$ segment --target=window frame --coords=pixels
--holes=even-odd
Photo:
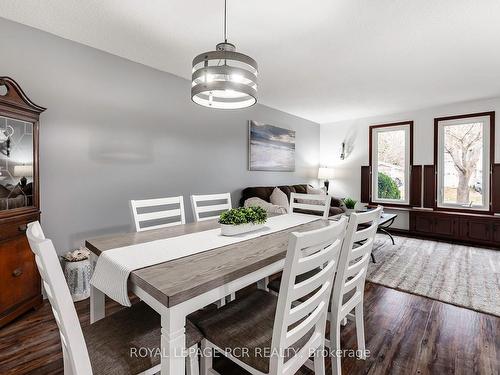
[[[495,111],[483,112],[434,118],[434,151],[435,191],[434,210],[466,213],[475,214],[493,214],[492,203],[492,194],[493,186],[492,171],[494,163],[495,151]],[[489,152],[483,152],[483,177],[486,173],[488,177],[487,190],[488,203],[486,208],[482,209],[476,207],[470,208],[457,205],[447,204],[440,204],[441,194],[440,195],[441,181],[440,170],[443,168],[440,156],[440,139],[441,141],[440,123],[479,117],[489,117],[489,143],[488,141]],[[485,163],[486,155],[489,159],[489,163]]]
[[[413,121],[403,121],[401,122],[375,125],[369,126],[369,157],[370,179],[370,205],[376,205],[380,204],[389,207],[411,207],[411,174],[413,166]],[[378,184],[374,184],[374,180],[377,173],[376,165],[374,163],[374,154],[377,150],[377,147],[374,147],[375,133],[377,133],[384,128],[409,128],[408,133],[409,140],[408,147],[406,151],[407,166],[406,167],[405,196],[405,201],[398,201],[386,199],[376,199],[377,188]],[[387,129],[390,130],[397,130],[395,129]]]

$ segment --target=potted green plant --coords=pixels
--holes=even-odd
[[[229,210],[224,212],[220,215],[219,222],[221,225],[221,234],[227,236],[231,236],[257,230],[262,228],[267,219],[267,213],[263,208],[255,206],[249,207],[242,207]]]
[[[346,207],[346,214],[349,215],[353,212],[355,211],[355,206],[357,202],[357,201],[351,198],[347,197],[348,198],[344,198],[343,201]]]

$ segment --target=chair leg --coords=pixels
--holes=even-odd
[[[73,373],[73,371],[70,358],[65,345],[63,343],[62,345],[63,357],[63,361],[64,375],[72,375]]]
[[[232,293],[228,296],[226,298],[227,302],[229,302],[234,301],[236,297],[235,296],[235,292]]]
[[[332,367],[332,375],[341,375],[341,358],[340,333],[340,323],[337,317],[330,321],[330,348]]]
[[[365,337],[364,326],[363,301],[361,301],[355,308],[355,315],[356,327],[357,339],[358,351],[360,351],[360,359],[366,359]]]
[[[203,339],[201,343],[201,352],[202,354],[200,364],[201,375],[210,375],[212,368],[213,351],[208,347],[206,339]]]
[[[325,375],[325,364],[324,351],[324,347],[323,345],[318,348],[318,349],[315,354],[314,359],[314,374],[317,375]]]
[[[199,370],[199,365],[197,349],[197,345],[195,345],[188,349],[188,356],[186,359],[186,375],[199,375],[200,371]]]
[[[223,307],[226,303],[226,299],[225,297],[215,302],[215,303],[217,307],[218,308],[219,308]]]

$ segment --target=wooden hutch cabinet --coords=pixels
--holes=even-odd
[[[39,116],[46,109],[33,103],[24,93],[18,84],[9,77],[0,77],[0,328],[25,312],[33,308],[37,308],[42,302],[41,282],[34,258],[29,246],[25,233],[28,223],[40,219],[38,139],[39,131]]]

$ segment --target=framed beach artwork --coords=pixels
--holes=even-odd
[[[249,170],[254,171],[295,171],[295,131],[253,121],[249,121],[249,134],[248,138],[249,142]]]

